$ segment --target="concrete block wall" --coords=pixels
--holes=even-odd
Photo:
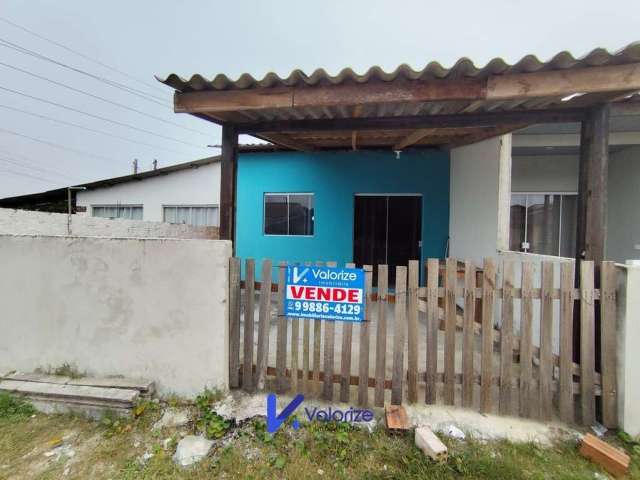
[[[197,239],[218,239],[218,227],[195,227],[187,225],[158,222],[99,218],[81,215],[72,215],[70,225],[70,235],[77,236],[119,237],[140,238],[174,238]],[[64,214],[0,208],[0,234],[29,235],[68,235],[68,215]]]
[[[67,362],[92,375],[121,375],[155,380],[161,393],[194,396],[205,387],[227,388],[228,384],[228,265],[232,251],[231,242],[212,240],[92,238],[0,235],[0,303],[2,307],[0,318],[0,374],[11,370],[32,371],[39,367],[57,367]]]

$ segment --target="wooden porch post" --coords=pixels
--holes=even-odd
[[[234,241],[233,248],[235,254],[235,226],[236,204],[237,169],[238,147],[238,134],[235,126],[223,125],[222,130],[222,139],[220,189],[220,224],[219,233],[220,239],[230,240]]]
[[[608,157],[609,117],[609,105],[601,105],[590,110],[582,124],[581,132],[577,224],[576,251],[577,265],[581,259],[592,260],[598,265],[605,257],[607,202]]]

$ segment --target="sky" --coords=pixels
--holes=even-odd
[[[320,67],[333,74],[348,66],[361,73],[376,64],[389,71],[404,62],[419,70],[432,60],[451,67],[460,57],[469,57],[479,66],[498,56],[512,64],[530,52],[545,61],[564,49],[579,57],[600,46],[614,52],[640,39],[640,4],[639,0],[433,1],[302,1],[172,1],[0,0],[0,197],[36,192],[131,173],[133,160],[138,158],[139,170],[150,169],[155,158],[160,167],[218,154],[220,150],[206,146],[221,143],[219,126],[172,110],[172,90],[153,79],[173,72],[187,78],[196,73],[210,78],[221,72],[234,79],[247,71],[258,79],[271,70],[282,76],[297,68],[309,73]],[[242,137],[242,143],[256,141],[250,137]]]

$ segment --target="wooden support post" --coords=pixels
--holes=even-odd
[[[604,259],[604,249],[606,234],[607,189],[609,118],[609,109],[608,104],[591,109],[582,123],[581,136],[578,202],[577,245],[576,252],[578,259],[592,260],[598,264]]]
[[[235,241],[235,222],[236,200],[237,170],[238,148],[238,133],[234,126],[224,125],[222,129],[221,173],[220,180],[220,218],[219,239]]]

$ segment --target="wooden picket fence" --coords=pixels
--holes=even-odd
[[[554,262],[542,262],[540,288],[534,288],[534,264],[519,261],[522,286],[515,288],[515,261],[505,259],[499,276],[494,259],[486,259],[480,270],[470,262],[430,259],[425,263],[424,286],[419,285],[419,261],[396,267],[395,289],[388,285],[388,266],[377,265],[377,289],[372,286],[372,266],[365,266],[365,322],[360,323],[284,318],[284,284],[286,263],[277,264],[277,283],[272,280],[272,260],[263,260],[261,282],[255,282],[255,263],[252,258],[245,261],[244,278],[241,282],[241,259],[232,257],[230,264],[230,386],[251,392],[269,387],[278,392],[314,394],[328,400],[355,401],[362,406],[370,405],[381,406],[388,400],[393,404],[424,402],[430,405],[438,402],[507,415],[517,415],[549,420],[556,416],[565,422],[592,425],[596,419],[596,403],[600,397],[601,422],[609,428],[617,426],[616,385],[616,291],[614,262],[603,262],[600,266],[600,289],[594,288],[594,262],[580,262],[579,288],[574,288],[574,263],[560,263],[560,286],[554,287]],[[269,342],[272,301],[277,304],[276,348],[274,365],[269,364]],[[573,362],[574,308],[580,320],[580,362]],[[596,372],[596,307],[600,317],[600,371]],[[534,345],[534,304],[539,303],[539,337]],[[341,328],[340,366],[336,365],[335,345],[336,328]],[[444,331],[443,363],[438,362],[438,331]],[[514,332],[514,306],[520,304],[520,334]],[[387,359],[388,328],[393,328],[392,358]],[[257,335],[255,339],[255,299],[259,291]],[[554,327],[559,340],[558,355],[553,350]],[[426,356],[419,362],[420,342],[425,346]],[[352,360],[352,345],[357,345],[357,365]],[[373,346],[375,362],[370,366],[370,350]],[[456,368],[456,355],[461,355],[461,368]],[[426,331],[420,335],[419,323],[426,324]],[[339,385],[338,398],[334,398],[334,385]],[[387,373],[387,361],[392,366],[390,379]]]

